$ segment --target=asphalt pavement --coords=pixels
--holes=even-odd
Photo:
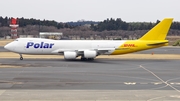
[[[93,100],[91,101],[100,100],[135,100],[152,101],[153,99],[160,100],[180,100],[180,71],[179,64],[180,60],[168,60],[158,59],[152,60],[122,59],[97,59],[93,61],[82,61],[78,60],[70,61],[66,61],[62,59],[26,59],[22,61],[17,59],[0,59],[1,66],[0,71],[0,100],[21,100],[25,101],[34,100],[61,100],[59,101],[67,100]]]

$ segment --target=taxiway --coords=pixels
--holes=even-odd
[[[179,64],[180,60],[167,60],[159,59],[155,60],[131,59],[97,59],[93,61],[83,61],[78,60],[70,61],[66,61],[62,59],[26,59],[22,61],[17,59],[0,59],[1,66],[8,65],[4,68],[0,68],[0,100],[21,100],[25,101],[38,100],[86,100],[90,101],[105,100],[144,100],[148,101],[157,100],[180,100],[180,69]],[[18,67],[12,67],[14,66],[20,66]]]

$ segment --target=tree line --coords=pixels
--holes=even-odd
[[[120,19],[122,18],[112,19],[114,18],[107,19],[103,21],[100,22],[88,21],[81,20],[76,22],[67,22],[65,23],[61,22],[57,22],[53,20],[52,21],[48,20],[39,20],[31,18],[32,19],[26,19],[22,17],[23,18],[18,18],[19,27],[26,27],[27,25],[31,25],[48,26],[52,26],[58,29],[68,28],[72,29],[76,29],[80,26],[82,26],[88,24],[90,25],[90,29],[93,31],[101,31],[122,30],[130,31],[139,30],[148,30],[150,29],[158,23],[161,22],[158,20],[155,22],[157,23],[147,22],[130,22],[128,23],[122,20]],[[4,17],[6,18],[0,17],[0,27],[7,27],[9,26],[10,20],[12,18]],[[171,29],[178,30],[180,30],[180,22],[173,22]]]
[[[96,26],[92,24],[91,23],[91,28],[95,31],[101,31],[108,30],[106,31],[115,30],[124,30],[128,31],[141,30],[148,30],[150,29],[160,22],[161,21],[157,20],[156,23],[148,22],[132,22],[128,23],[124,21],[121,20],[121,18],[117,18],[116,20],[111,18],[112,19],[103,20],[105,21],[101,22]],[[180,30],[180,22],[173,22],[171,26],[171,29],[178,30]]]
[[[32,25],[47,26],[53,26],[59,29],[62,28],[72,28],[74,27],[66,23],[60,23],[62,22],[59,23],[53,20],[52,21],[48,20],[43,19],[45,20],[39,20],[31,18],[32,19],[28,19],[21,17],[23,18],[18,18],[18,20],[17,20],[20,28],[21,27],[26,27],[28,25]],[[6,18],[0,17],[0,27],[8,27],[10,23],[10,19],[12,18],[4,17]]]

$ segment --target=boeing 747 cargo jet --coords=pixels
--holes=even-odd
[[[64,55],[64,59],[68,60],[71,59],[75,59],[80,56],[82,61],[83,60],[92,60],[98,56],[101,55],[117,55],[130,53],[149,49],[156,48],[168,45],[168,40],[165,40],[166,37],[170,27],[172,23],[173,18],[166,18],[163,20],[154,27],[138,40],[56,40],[37,38],[19,38],[12,42],[3,47],[4,48],[13,52],[20,54],[20,60],[23,60],[22,54],[43,55],[48,55],[52,54],[59,55]]]

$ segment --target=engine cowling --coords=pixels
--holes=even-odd
[[[86,50],[85,52],[84,50],[84,57],[87,58],[95,58],[97,56],[97,52],[95,51]]]
[[[77,53],[75,52],[64,52],[64,59],[68,60],[69,59],[76,59],[77,55]]]

